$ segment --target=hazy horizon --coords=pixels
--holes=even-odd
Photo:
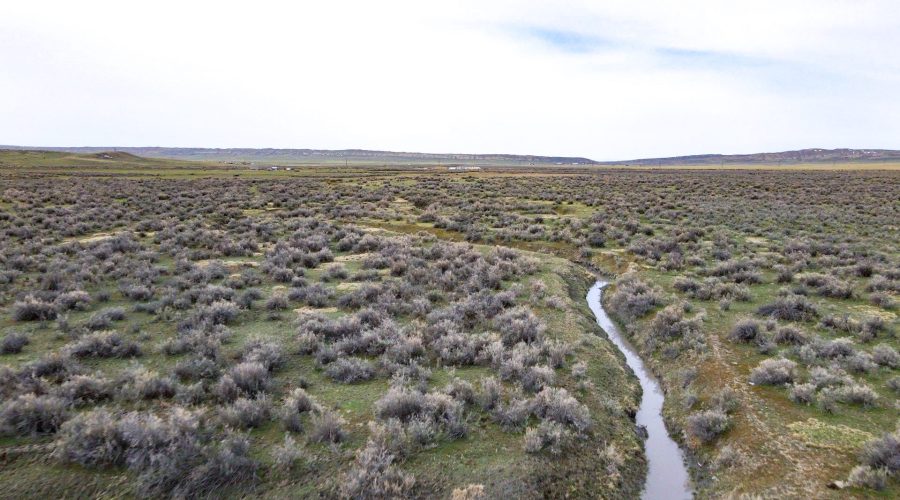
[[[330,149],[310,147],[287,147],[283,148],[265,147],[216,147],[194,146],[132,146],[110,145],[38,145],[0,144],[0,149],[7,147],[23,150],[37,151],[44,150],[77,149],[95,149],[105,151],[116,151],[120,149],[191,149],[214,150],[247,150],[322,151],[366,151],[396,154],[421,154],[437,156],[448,155],[464,156],[468,155],[479,156],[520,156],[574,158],[580,158],[595,161],[601,163],[652,160],[686,157],[721,156],[734,156],[760,154],[773,154],[798,151],[824,150],[887,151],[899,151],[889,148],[831,148],[811,147],[785,151],[762,151],[729,153],[709,152],[670,156],[650,157],[606,158],[596,158],[584,155],[572,154],[551,155],[539,153],[476,152],[460,151],[455,152],[445,151],[402,151],[379,149],[349,148]]]

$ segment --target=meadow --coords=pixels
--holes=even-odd
[[[897,295],[900,291],[900,174],[895,170],[774,169],[494,168],[462,173],[405,168],[303,168],[276,172],[148,159],[5,158],[0,173],[0,482],[7,495],[216,497],[231,496],[374,498],[395,497],[636,497],[647,465],[633,417],[640,398],[638,382],[592,317],[583,299],[596,274],[616,278],[605,304],[663,382],[669,431],[687,451],[696,496],[753,495],[798,498],[894,496],[899,492]]]

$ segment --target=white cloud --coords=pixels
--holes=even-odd
[[[900,10],[893,1],[758,1],[601,2],[327,2],[9,2],[0,21],[0,143],[39,145],[167,145],[172,146],[362,148],[424,151],[493,152],[582,155],[600,159],[710,152],[747,152],[805,147],[900,147],[900,101],[894,97],[900,85]]]

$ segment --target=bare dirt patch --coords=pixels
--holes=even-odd
[[[305,307],[301,307],[293,310],[298,316],[319,313],[333,313],[339,310],[335,307],[327,307],[321,308]]]
[[[349,262],[358,261],[362,260],[371,255],[371,253],[367,252],[368,253],[352,254],[339,256],[334,259],[335,262]]]
[[[79,238],[75,241],[82,243],[93,243],[107,240],[115,237],[118,233],[99,232],[88,236]]]

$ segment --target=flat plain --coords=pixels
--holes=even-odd
[[[647,466],[633,418],[640,396],[637,381],[593,319],[583,299],[595,273],[616,279],[605,303],[667,389],[664,413],[670,432],[686,451],[697,497],[749,496],[802,498],[897,496],[899,357],[897,302],[900,291],[900,174],[893,164],[777,168],[487,167],[471,173],[437,167],[303,166],[275,171],[120,155],[7,152],[0,156],[0,431],[0,484],[10,497],[34,497],[66,491],[69,496],[261,496],[562,497],[635,497]]]

